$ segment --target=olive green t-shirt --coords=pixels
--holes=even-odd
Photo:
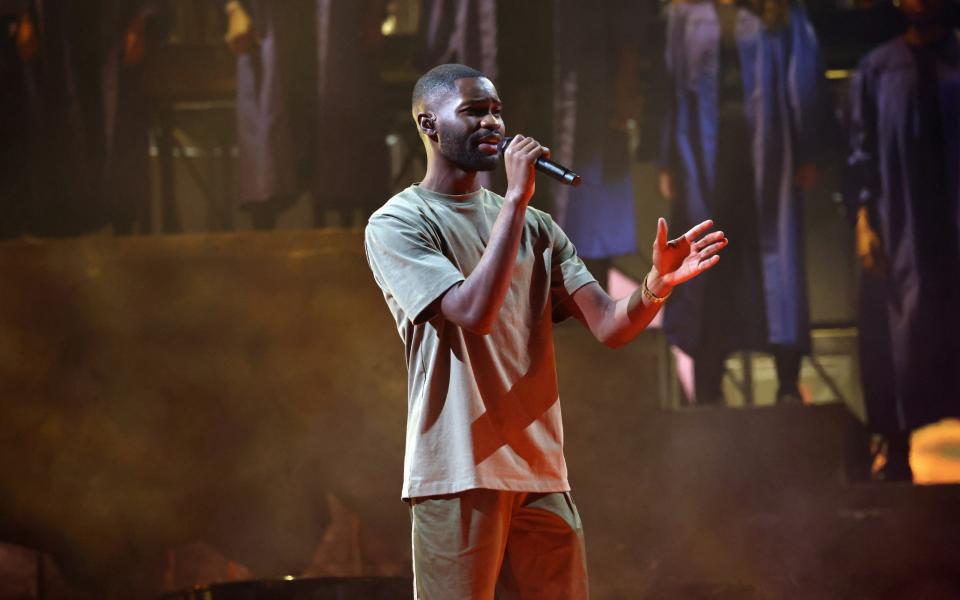
[[[403,490],[403,498],[448,494],[476,488],[516,491],[549,492],[569,490],[563,450],[563,437],[551,323],[567,317],[561,305],[576,289],[595,281],[577,255],[574,246],[547,213],[528,207],[511,285],[490,335],[472,334],[429,310],[432,303],[473,271],[481,258],[504,198],[485,189],[463,196],[446,196],[413,185],[395,196],[371,216],[364,235],[368,262],[392,314],[405,347],[408,376],[408,409]]]

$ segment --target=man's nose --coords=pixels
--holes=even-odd
[[[492,113],[488,113],[481,121],[481,127],[485,129],[500,129],[502,125],[502,120],[499,116]]]

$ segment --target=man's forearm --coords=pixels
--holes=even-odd
[[[624,346],[646,329],[662,308],[663,302],[657,302],[655,298],[665,298],[671,291],[659,283],[656,275],[652,272],[631,295],[620,299],[615,302],[612,309],[613,313],[609,320],[609,329],[603,337],[604,344],[613,348]],[[644,286],[649,286],[649,297],[645,292]]]
[[[488,334],[498,316],[511,282],[525,219],[526,203],[508,195],[493,226],[490,239],[477,266],[462,283],[449,290],[442,298],[440,309],[445,318],[475,333]]]

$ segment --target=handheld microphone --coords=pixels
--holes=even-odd
[[[535,169],[549,176],[564,184],[576,187],[580,185],[582,181],[581,177],[577,174],[569,169],[545,157],[541,157],[536,160]],[[498,144],[498,149],[502,155],[513,138],[513,135],[505,138]]]

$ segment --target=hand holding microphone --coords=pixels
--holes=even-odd
[[[534,166],[536,161],[543,155],[549,156],[549,149],[542,146],[533,138],[519,135],[499,142],[498,148],[503,155],[503,161],[507,179],[507,187],[506,198],[518,200],[524,207],[528,204],[535,191],[535,179]]]
[[[582,180],[581,177],[571,170],[549,159],[549,150],[536,159],[534,165],[535,169],[551,177],[564,184],[576,187],[580,185]],[[514,136],[504,138],[499,144],[497,149],[504,155],[513,140]],[[516,136],[522,138],[519,142],[523,142],[533,138],[523,138],[523,136]]]

